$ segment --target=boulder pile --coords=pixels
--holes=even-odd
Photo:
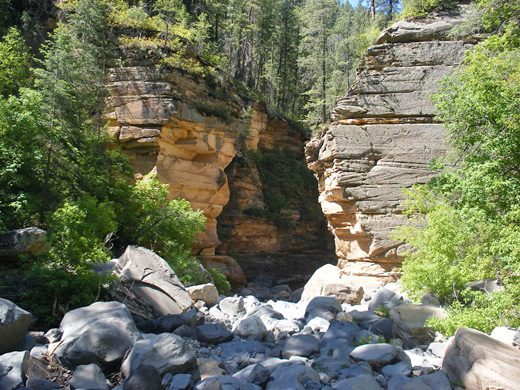
[[[123,302],[99,302],[68,312],[58,328],[44,332],[30,332],[13,341],[14,349],[0,356],[0,388],[7,390],[24,388],[36,390],[40,389],[197,390],[223,389],[230,390],[348,389],[371,390],[452,389],[452,383],[460,381],[469,389],[484,389],[488,387],[511,389],[517,375],[520,352],[512,346],[475,331],[461,328],[455,337],[449,341],[434,340],[435,334],[423,324],[429,315],[443,315],[442,309],[431,304],[411,305],[395,284],[364,292],[361,302],[349,303],[332,295],[296,300],[299,293],[294,294],[288,286],[274,286],[269,289],[270,295],[279,299],[261,299],[252,295],[216,296],[214,286],[210,284],[188,289],[194,305],[182,313],[145,318],[134,315]],[[514,332],[499,331],[496,337],[514,339]],[[257,291],[259,285],[251,285],[241,292]],[[505,375],[500,368],[504,364],[508,371]],[[286,299],[279,298],[280,292],[285,292]]]

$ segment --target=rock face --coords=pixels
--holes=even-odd
[[[448,344],[442,364],[443,369],[451,381],[461,381],[467,389],[483,390],[488,389],[513,389],[518,388],[518,379],[520,363],[520,352],[513,347],[496,340],[476,330],[460,327],[455,335]]]
[[[22,309],[7,299],[0,298],[0,354],[12,351],[19,347],[24,337],[24,336],[32,322],[32,314]]]
[[[290,148],[302,162],[304,136],[285,121],[269,117],[262,105],[254,104],[247,114],[242,100],[230,85],[220,85],[216,82],[178,70],[157,66],[151,58],[143,58],[137,53],[122,52],[118,54],[125,66],[111,68],[109,76],[106,119],[110,120],[108,130],[116,147],[122,150],[130,159],[136,179],[154,171],[161,182],[169,184],[170,198],[182,197],[189,201],[194,209],[202,209],[207,219],[205,232],[200,234],[194,254],[204,256],[210,266],[217,266],[236,285],[244,282],[244,276],[228,265],[233,263],[227,258],[230,253],[259,253],[300,252],[323,253],[327,245],[325,224],[310,224],[302,219],[297,210],[289,209],[283,211],[298,224],[290,234],[279,229],[275,224],[243,213],[252,206],[264,208],[262,189],[259,174],[254,166],[242,166],[240,160],[246,157],[248,150],[268,151],[277,146]],[[222,218],[220,231],[217,235],[217,218],[229,202]],[[309,201],[316,203],[317,195]]]
[[[402,261],[402,245],[389,238],[389,232],[406,221],[403,211],[403,188],[429,181],[433,173],[427,168],[433,159],[444,156],[446,149],[443,139],[443,126],[434,119],[435,111],[429,96],[437,91],[439,84],[464,59],[464,52],[473,45],[462,40],[450,40],[448,34],[451,28],[463,20],[460,12],[452,14],[438,15],[423,21],[400,21],[382,33],[375,45],[369,48],[360,68],[356,81],[349,93],[340,99],[332,110],[332,122],[323,128],[319,137],[311,141],[306,149],[308,167],[318,174],[321,206],[335,239],[336,253],[343,272],[359,282],[367,281],[367,277],[390,280]]]
[[[46,231],[35,227],[29,227],[27,228],[4,232],[0,233],[0,257],[10,257],[23,254],[34,255],[44,254],[50,250],[50,245],[47,241]]]
[[[192,304],[191,298],[183,285],[166,261],[150,250],[142,247],[129,246],[119,260],[113,271],[120,279],[119,283],[111,292],[112,296],[125,303],[131,312],[144,318],[149,319],[170,314],[179,314],[187,310]]]

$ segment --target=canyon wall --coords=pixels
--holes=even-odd
[[[289,247],[294,251],[300,250],[319,252],[325,246],[321,238],[327,234],[326,225],[313,224],[306,226],[300,222],[295,210],[282,210],[294,218],[301,240],[296,240],[284,230],[262,217],[243,213],[254,204],[256,210],[264,208],[262,182],[255,164],[251,163],[241,167],[250,152],[265,153],[276,148],[288,148],[304,165],[303,148],[305,136],[284,120],[270,117],[262,105],[256,104],[249,108],[228,83],[216,83],[212,78],[197,77],[187,72],[158,65],[149,58],[136,58],[124,53],[117,53],[124,63],[110,69],[106,117],[109,121],[108,130],[115,147],[120,149],[129,157],[136,179],[154,171],[161,182],[169,184],[169,197],[187,199],[194,209],[202,209],[206,218],[206,231],[200,234],[193,253],[201,257],[207,266],[220,268],[235,287],[245,284],[245,276],[240,265],[228,254],[275,254]],[[217,220],[231,197],[232,201],[220,225],[224,242],[218,237]],[[309,200],[317,205],[317,193]]]
[[[370,47],[358,70],[356,81],[350,91],[337,102],[331,113],[331,122],[307,145],[306,152],[308,167],[317,173],[319,181],[320,203],[334,237],[338,264],[345,278],[357,283],[378,280],[383,281],[394,280],[402,260],[403,244],[389,239],[389,232],[407,221],[403,213],[403,188],[427,182],[432,178],[432,172],[428,167],[433,160],[444,155],[446,151],[442,125],[435,120],[435,110],[429,96],[437,91],[440,82],[462,62],[466,50],[471,48],[472,42],[451,38],[450,31],[464,19],[461,10],[450,13],[435,15],[425,20],[398,22],[382,33],[374,46]]]

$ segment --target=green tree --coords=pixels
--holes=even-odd
[[[483,23],[494,34],[467,53],[464,65],[444,82],[438,95],[434,97],[439,115],[447,130],[447,137],[454,149],[452,157],[446,159],[440,169],[440,175],[425,188],[416,191],[409,209],[419,223],[400,229],[400,237],[417,249],[408,254],[403,265],[403,282],[417,298],[425,291],[437,293],[446,301],[452,303],[451,316],[445,321],[435,321],[435,325],[445,332],[451,333],[459,326],[472,326],[487,331],[498,325],[519,326],[520,303],[518,297],[518,278],[520,274],[520,164],[520,102],[520,53],[518,21],[520,7],[499,9],[505,4],[500,1],[483,0],[478,3],[483,9]],[[504,291],[488,295],[481,293],[462,291],[465,282],[483,278],[497,278],[505,287]]]
[[[338,4],[336,0],[308,0],[301,10],[302,31],[300,64],[304,77],[308,84],[308,88],[306,92],[309,98],[307,105],[309,112],[307,119],[308,123],[318,124],[324,124],[327,120],[327,76],[330,70],[331,57],[330,42],[331,33],[335,23],[338,11]]]
[[[10,95],[16,94],[20,87],[25,86],[29,86],[31,77],[30,66],[31,57],[28,49],[19,31],[15,28],[11,28],[0,42],[0,95],[6,97]]]

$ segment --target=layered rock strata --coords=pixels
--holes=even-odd
[[[435,120],[435,110],[429,96],[438,90],[439,83],[463,61],[465,51],[471,48],[471,42],[450,39],[449,31],[463,20],[461,12],[448,15],[437,15],[425,21],[400,21],[382,33],[374,46],[370,47],[359,68],[356,81],[350,91],[337,102],[331,113],[332,122],[323,128],[320,135],[307,145],[306,154],[309,168],[316,172],[319,180],[320,202],[334,236],[337,256],[344,275],[353,279],[366,278],[392,279],[402,260],[402,244],[389,238],[389,232],[407,221],[403,213],[403,188],[427,182],[432,178],[432,171],[427,167],[434,159],[445,155],[442,125]]]
[[[210,86],[200,80],[194,80],[175,70],[151,66],[135,65],[111,69],[108,86],[110,111],[106,114],[110,121],[109,132],[123,152],[128,155],[137,179],[155,170],[160,181],[169,184],[169,194],[171,198],[184,198],[190,201],[193,208],[203,210],[207,220],[205,233],[199,237],[197,252],[209,256],[214,255],[214,248],[220,243],[216,231],[216,219],[229,199],[228,181],[224,171],[235,155],[237,138],[246,124],[240,118],[240,106],[233,101],[233,95],[228,99],[218,99]]]
[[[229,253],[276,253],[290,246],[295,251],[298,246],[305,251],[323,247],[321,237],[327,228],[318,233],[319,226],[299,224],[298,234],[294,235],[282,231],[274,224],[241,213],[253,204],[263,205],[262,188],[255,165],[240,168],[230,162],[242,159],[251,150],[263,152],[278,147],[291,149],[297,158],[303,160],[304,137],[285,121],[270,117],[261,105],[256,104],[247,112],[241,99],[231,87],[216,84],[210,80],[169,68],[156,66],[151,59],[138,59],[122,54],[124,66],[110,68],[108,108],[106,114],[109,124],[108,130],[116,147],[121,149],[130,159],[136,179],[154,171],[161,182],[169,184],[169,197],[187,199],[194,209],[202,209],[207,220],[205,232],[200,235],[193,254],[204,256],[207,266],[220,268],[235,287],[244,284],[245,277],[239,266]],[[219,235],[229,242],[222,243],[217,232],[217,219],[232,196],[232,201],[224,222],[226,233]],[[286,210],[296,221],[301,217],[292,210]],[[310,202],[316,202],[317,195]]]

